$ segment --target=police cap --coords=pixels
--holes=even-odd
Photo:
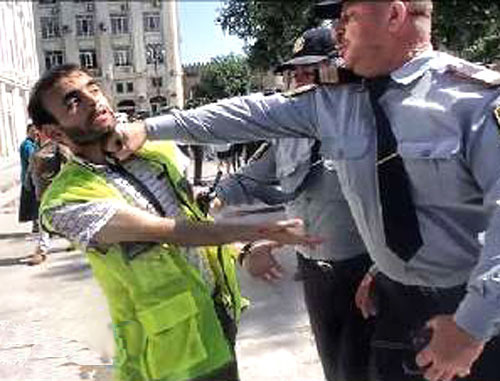
[[[335,51],[335,43],[332,34],[333,32],[331,28],[321,27],[307,30],[303,35],[296,40],[293,51],[293,57],[276,68],[275,72],[281,72],[288,69],[292,69],[294,66],[301,65],[309,65],[317,63],[329,58]]]

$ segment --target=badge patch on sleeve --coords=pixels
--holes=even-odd
[[[497,106],[495,110],[494,109],[494,114],[496,118],[499,129],[500,129],[500,106]]]

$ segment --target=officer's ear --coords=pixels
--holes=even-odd
[[[388,30],[392,33],[396,33],[400,31],[404,26],[406,21],[409,16],[409,11],[408,6],[405,2],[401,1],[394,1],[387,3],[388,9]]]

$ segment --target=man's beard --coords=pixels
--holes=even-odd
[[[105,142],[112,133],[113,129],[110,125],[106,128],[93,128],[87,129],[83,131],[79,128],[70,128],[65,130],[65,133],[70,140],[77,146],[86,146]]]

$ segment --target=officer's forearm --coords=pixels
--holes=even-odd
[[[297,111],[297,107],[285,98],[278,95],[266,97],[261,94],[253,94],[248,96],[225,99],[213,104],[206,105],[195,109],[149,118],[145,122],[148,139],[153,140],[174,140],[207,144],[221,144],[232,142],[252,141],[284,137],[293,137],[297,138],[314,137],[316,133],[316,129],[310,109]]]
[[[500,237],[500,208],[496,208],[491,216],[488,229],[486,233],[484,246],[475,268],[470,277],[468,285],[468,291],[455,314],[455,321],[459,326],[478,340],[487,340],[498,334],[498,328],[500,325],[500,311],[498,307],[498,301],[500,298],[500,259],[498,255],[498,248]]]

